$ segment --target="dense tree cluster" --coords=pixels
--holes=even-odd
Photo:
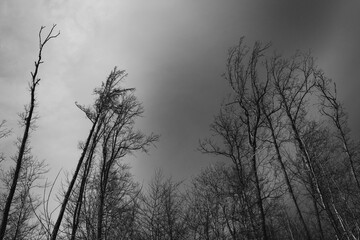
[[[97,99],[88,107],[75,103],[92,124],[85,142],[80,145],[81,154],[76,168],[59,194],[59,206],[54,213],[47,208],[51,197],[44,193],[42,197],[32,191],[41,185],[39,181],[48,171],[47,163],[38,161],[31,153],[29,136],[34,127],[36,102],[35,93],[40,80],[36,77],[42,60],[41,53],[46,43],[60,34],[53,34],[54,26],[42,41],[42,27],[39,34],[40,46],[39,55],[30,84],[30,102],[20,117],[24,133],[17,143],[18,153],[12,158],[15,166],[1,172],[1,216],[0,239],[131,239],[135,240],[228,239],[309,239],[360,239],[360,175],[359,143],[353,140],[347,122],[347,115],[337,96],[336,85],[319,69],[310,53],[297,52],[288,58],[272,52],[270,45],[257,42],[250,48],[241,39],[238,45],[229,50],[224,77],[231,91],[210,127],[211,137],[200,141],[199,151],[219,157],[219,162],[208,167],[187,183],[177,182],[165,177],[161,170],[156,172],[151,182],[142,186],[135,182],[124,159],[127,155],[140,151],[147,151],[160,137],[154,134],[146,135],[135,128],[135,121],[144,111],[132,88],[122,88],[122,80],[126,77],[126,73],[115,68],[101,85],[93,91]],[[0,138],[6,138],[11,132],[6,129],[5,122],[0,123]],[[5,157],[1,155],[0,162],[5,161]]]

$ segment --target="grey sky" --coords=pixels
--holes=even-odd
[[[85,139],[90,125],[84,115],[75,107],[74,102],[90,104],[92,100],[92,90],[104,80],[114,65],[130,73],[125,85],[137,88],[136,94],[144,104],[145,112],[144,118],[139,121],[139,127],[148,132],[154,132],[162,135],[156,149],[152,149],[149,155],[139,154],[132,162],[133,170],[138,180],[147,179],[156,167],[163,167],[166,173],[180,179],[196,174],[201,167],[208,163],[209,156],[202,155],[196,151],[198,140],[209,135],[208,127],[226,94],[226,82],[220,77],[224,70],[227,50],[236,44],[241,36],[246,36],[246,41],[251,44],[254,40],[269,41],[281,52],[293,52],[297,49],[306,50],[310,48],[327,75],[338,83],[339,93],[350,114],[350,123],[355,135],[360,137],[360,114],[358,110],[360,84],[358,80],[360,29],[359,3],[352,1],[345,2],[333,1],[273,1],[203,0],[103,1],[57,0],[45,1],[1,0],[0,8],[0,119],[5,119],[16,128],[17,114],[28,101],[26,89],[37,51],[37,34],[41,25],[51,26],[55,22],[62,35],[47,45],[44,56],[45,63],[40,72],[42,79],[38,94],[39,106],[37,110],[40,116],[37,131],[33,133],[32,144],[35,155],[40,159],[45,159],[55,172],[62,168],[70,170],[74,167],[78,158],[77,141]],[[1,145],[10,148],[16,134]]]

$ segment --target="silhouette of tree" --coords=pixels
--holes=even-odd
[[[30,131],[34,126],[34,121],[36,120],[36,116],[34,116],[34,111],[36,104],[36,100],[35,96],[36,92],[36,89],[40,82],[40,78],[38,78],[38,73],[40,65],[43,63],[42,56],[42,52],[44,48],[48,41],[59,36],[60,32],[56,34],[53,34],[53,31],[56,26],[57,25],[53,25],[45,39],[42,39],[42,30],[46,27],[41,27],[39,33],[39,49],[38,58],[35,62],[35,68],[34,72],[31,72],[32,79],[29,84],[30,92],[30,104],[25,106],[25,111],[20,115],[21,119],[21,123],[24,127],[24,132],[19,146],[18,155],[16,159],[16,165],[12,181],[3,211],[1,223],[0,228],[0,240],[4,238],[8,221],[10,210],[19,180],[23,166],[24,156],[28,147],[29,143],[29,137]]]

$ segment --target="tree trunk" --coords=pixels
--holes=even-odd
[[[296,208],[297,213],[305,231],[306,237],[309,240],[311,240],[310,232],[309,231],[302,214],[294,193],[293,190],[290,180],[288,176],[284,162],[283,162],[279,147],[279,145],[277,141],[272,123],[272,119],[269,115],[265,113],[266,117],[267,118],[273,141],[273,145],[274,145],[276,151],[277,159],[280,165],[285,178],[285,181],[290,195]]]
[[[40,43],[39,48],[38,59],[35,63],[35,70],[32,74],[31,72],[32,80],[30,88],[31,96],[29,109],[25,113],[25,128],[21,143],[19,150],[18,156],[16,161],[16,165],[14,174],[13,179],[3,212],[3,214],[0,229],[0,240],[3,240],[6,230],[9,214],[11,206],[16,189],[19,178],[23,160],[24,155],[28,142],[29,132],[31,128],[33,117],[33,113],[35,106],[35,93],[36,87],[40,81],[37,77],[39,66],[43,63],[42,58],[42,51],[44,46],[50,39],[55,38],[60,34],[52,35],[53,30],[56,25],[53,25],[49,33],[42,43],[41,37],[41,33],[44,28],[45,27],[41,27],[39,34],[39,39]]]
[[[93,125],[90,131],[85,145],[75,171],[72,179],[68,187],[68,189],[64,197],[58,217],[53,229],[50,239],[51,240],[56,240],[56,239],[61,223],[68,201],[78,175],[84,159],[93,134],[99,117],[98,115],[96,119],[93,123]]]
[[[75,240],[77,230],[79,222],[79,217],[80,217],[83,200],[84,193],[85,191],[85,187],[89,173],[91,167],[93,155],[98,141],[97,137],[100,131],[102,124],[99,123],[95,132],[94,135],[92,143],[87,160],[86,159],[85,166],[83,176],[81,180],[81,183],[78,197],[75,209],[74,211],[73,222],[71,237],[71,240]]]
[[[267,235],[266,224],[265,212],[263,207],[261,194],[260,183],[257,171],[257,166],[256,155],[253,153],[254,154],[252,158],[252,165],[254,173],[256,188],[257,191],[256,191],[258,202],[258,206],[260,210],[261,224],[262,225],[263,239],[266,240],[268,239]],[[255,148],[252,150],[256,152],[256,148]]]
[[[12,183],[6,202],[3,213],[1,225],[0,230],[0,240],[3,240],[5,233],[9,214],[11,205],[16,189],[21,170],[24,153],[25,151],[31,125],[32,118],[33,112],[35,105],[35,90],[37,83],[33,81],[33,85],[31,87],[31,97],[29,113],[26,116],[26,122],[24,134],[22,140],[19,151],[18,157],[16,162],[16,166]],[[39,57],[39,62],[41,59],[41,57]]]

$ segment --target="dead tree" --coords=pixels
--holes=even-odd
[[[21,115],[23,123],[25,127],[24,131],[19,148],[18,155],[16,161],[16,166],[13,179],[2,215],[2,219],[0,229],[0,240],[4,239],[9,213],[18,182],[22,166],[25,150],[28,144],[28,140],[30,131],[33,125],[35,119],[33,114],[36,103],[36,99],[35,95],[36,93],[36,89],[40,82],[40,78],[38,78],[39,65],[43,63],[42,58],[42,52],[45,46],[48,41],[59,36],[60,32],[56,34],[53,34],[53,31],[56,26],[54,24],[45,39],[42,39],[42,30],[46,27],[41,27],[39,33],[39,49],[38,58],[35,62],[35,70],[31,74],[32,79],[29,84],[30,90],[30,103],[25,108],[25,112]]]

